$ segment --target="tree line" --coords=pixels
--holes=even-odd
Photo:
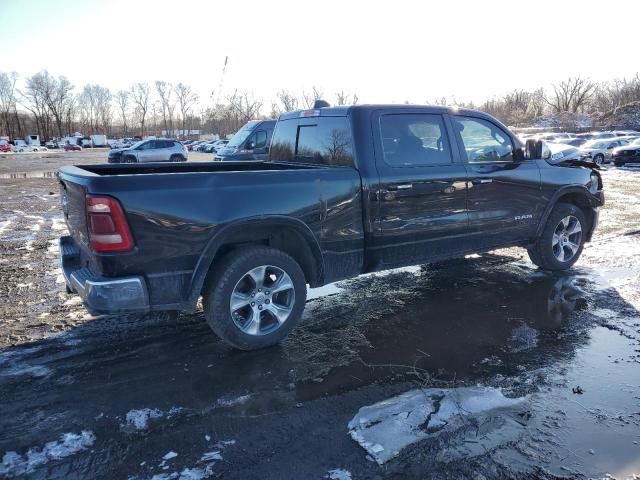
[[[316,86],[298,93],[287,90],[279,90],[268,107],[263,100],[248,92],[235,90],[222,98],[212,92],[206,105],[189,85],[180,82],[176,84],[160,80],[153,83],[138,82],[125,89],[112,92],[109,88],[96,84],[88,84],[79,89],[64,76],[55,76],[44,70],[24,79],[20,86],[18,73],[0,72],[0,135],[17,138],[36,132],[43,139],[62,137],[77,131],[87,134],[102,133],[111,136],[160,135],[163,130],[174,136],[186,131],[196,129],[206,132],[223,135],[232,133],[249,120],[259,118],[277,118],[281,113],[302,108],[311,108],[317,98],[326,98],[324,91]],[[508,125],[526,126],[546,114],[563,112],[584,113],[597,117],[629,103],[640,101],[640,75],[599,83],[577,76],[553,84],[550,89],[539,88],[531,91],[516,89],[477,105],[445,97],[425,102],[474,108],[490,113]],[[357,94],[340,91],[333,96],[334,103],[340,105],[357,104],[359,99]]]
[[[460,102],[453,98],[442,97],[431,102],[442,105],[450,105],[476,109],[489,113],[497,118],[507,125],[522,127],[529,126],[537,119],[549,114],[567,112],[589,114],[596,123],[601,118],[605,118],[622,106],[635,102],[640,102],[640,74],[636,75],[630,79],[623,78],[605,82],[594,82],[579,76],[574,76],[553,84],[550,89],[539,88],[530,91],[519,89],[513,90],[500,97],[488,99],[479,105],[472,102]]]

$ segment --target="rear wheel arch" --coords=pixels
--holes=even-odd
[[[313,286],[322,285],[323,271],[323,257],[318,243],[314,235],[308,227],[301,221],[284,217],[258,219],[240,222],[226,226],[212,238],[202,254],[193,273],[190,290],[191,296],[188,301],[188,309],[193,309],[208,280],[214,277],[216,267],[229,252],[248,246],[268,246],[283,252],[292,257],[300,266],[305,276],[306,282]]]

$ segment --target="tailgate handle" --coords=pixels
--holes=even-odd
[[[409,190],[413,188],[413,185],[411,184],[398,184],[394,185],[390,185],[388,186],[389,190]]]

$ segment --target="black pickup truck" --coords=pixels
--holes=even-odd
[[[347,107],[323,107],[283,114],[276,124],[268,161],[170,164],[67,166],[59,170],[63,211],[70,234],[60,239],[61,262],[69,291],[80,293],[87,309],[95,314],[160,310],[193,312],[202,295],[205,317],[215,333],[237,349],[254,349],[278,343],[295,326],[305,306],[307,289],[368,272],[435,261],[503,247],[527,247],[531,260],[542,269],[562,270],[574,265],[597,225],[599,207],[605,202],[598,170],[551,154],[543,142],[528,142],[526,146],[495,118],[477,111],[439,107],[399,105],[364,105]]]

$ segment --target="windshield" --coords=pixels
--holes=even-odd
[[[633,145],[640,145],[640,138],[638,138],[634,140],[630,143]]]
[[[227,146],[232,147],[239,147],[247,138],[252,132],[255,126],[260,121],[251,121],[246,124],[238,131],[234,135],[228,142]]]
[[[586,143],[585,143],[583,147],[585,148],[596,149],[602,149],[606,148],[606,143],[608,142],[594,141],[590,141]]]
[[[135,149],[139,147],[141,145],[147,141],[143,140],[141,141],[139,141],[131,145],[130,149]]]

